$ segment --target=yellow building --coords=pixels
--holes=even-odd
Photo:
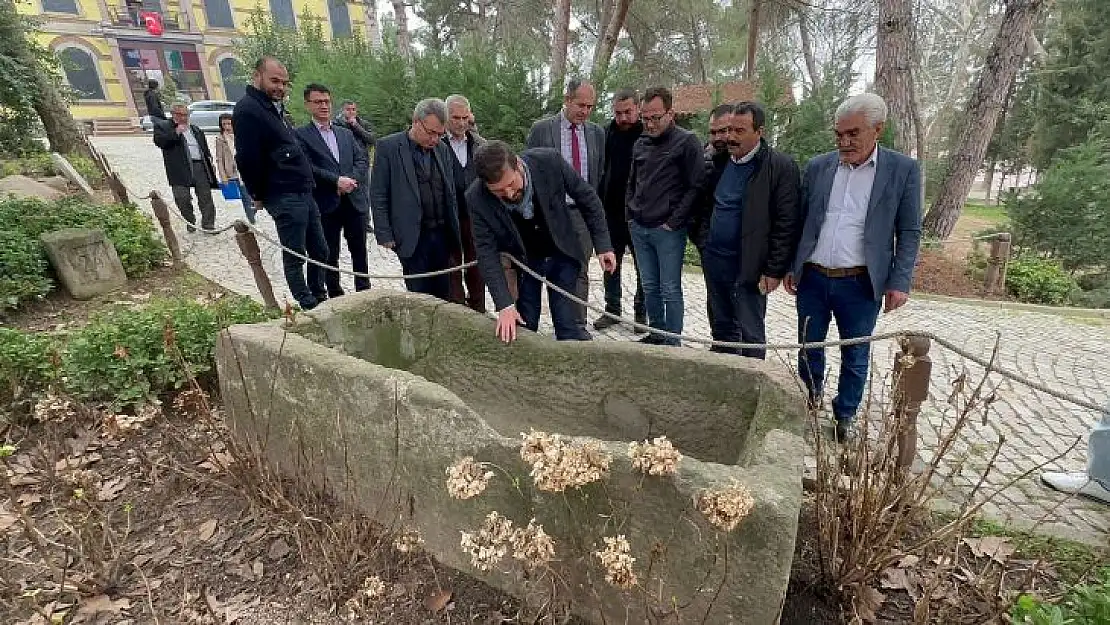
[[[118,129],[120,124],[134,124],[147,113],[142,94],[151,78],[162,84],[168,75],[179,91],[193,100],[236,100],[243,94],[244,84],[236,80],[240,66],[232,42],[241,35],[253,10],[264,9],[282,23],[294,27],[305,10],[321,18],[324,32],[337,38],[365,28],[362,5],[348,4],[347,0],[16,0],[19,12],[37,16],[40,21],[36,37],[62,60],[65,79],[76,94],[72,114],[95,130],[99,127]]]

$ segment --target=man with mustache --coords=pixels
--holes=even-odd
[[[523,261],[534,271],[565,292],[574,293],[579,273],[588,261],[587,252],[580,239],[572,215],[580,215],[589,232],[591,244],[604,271],[611,273],[617,268],[601,201],[595,190],[566,162],[558,151],[548,148],[528,149],[517,157],[506,143],[494,140],[481,145],[474,155],[477,178],[466,192],[466,204],[470,211],[478,266],[492,297],[497,313],[496,335],[504,342],[515,341],[518,324],[536,332],[541,310],[542,282],[517,268],[518,281],[515,302],[501,262],[502,252]],[[590,336],[579,322],[576,309],[571,301],[548,287],[548,298],[556,340],[591,340]]]
[[[762,135],[765,122],[765,110],[756,102],[741,102],[734,105],[728,119],[727,152],[715,155],[699,205],[698,231],[692,235],[701,252],[712,311],[711,328],[714,341],[761,343],[766,342],[765,321],[767,296],[776,289],[789,270],[794,255],[799,219],[800,178],[798,166],[791,157],[771,148]],[[743,356],[765,359],[765,349],[751,348],[738,352]],[[734,349],[713,347],[714,351],[737,353]]]

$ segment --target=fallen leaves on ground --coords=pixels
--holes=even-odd
[[[988,557],[1000,564],[1005,564],[1008,558],[1014,554],[1016,550],[1007,537],[995,536],[986,536],[975,538],[964,538],[962,542],[971,549],[972,553],[977,557]]]

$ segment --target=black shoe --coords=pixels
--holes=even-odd
[[[852,421],[842,420],[837,420],[834,429],[834,438],[837,443],[844,444],[850,442],[854,437],[854,430]]]
[[[196,228],[193,226],[189,225],[188,227],[187,225],[187,232],[190,233],[194,233],[196,232]]]
[[[603,330],[620,324],[620,321],[610,317],[603,316],[593,321],[593,326],[595,330]],[[620,313],[612,313],[618,315]]]
[[[653,345],[665,345],[665,339],[657,334],[651,333],[643,337],[637,341],[642,344]]]

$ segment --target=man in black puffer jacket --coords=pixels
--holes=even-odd
[[[233,125],[235,129],[236,161],[242,181],[251,192],[257,210],[266,210],[273,219],[282,245],[319,262],[327,262],[328,250],[321,223],[319,210],[312,196],[314,182],[311,166],[298,141],[293,128],[288,124],[282,102],[290,85],[287,71],[280,61],[272,57],[262,57],[255,65],[253,84],[246,87],[246,94],[236,104],[233,115]],[[286,253],[283,257],[283,269],[290,292],[304,310],[310,310],[327,298],[322,267],[308,263],[306,283],[305,261]]]
[[[729,126],[728,153],[716,156],[711,160],[706,182],[696,207],[698,214],[693,221],[698,227],[690,236],[702,253],[703,266],[713,314],[711,321],[712,337],[718,341],[764,343],[767,296],[776,289],[791,268],[800,228],[800,172],[792,157],[771,149],[762,136],[765,120],[764,109],[754,101],[735,104]],[[764,349],[744,349],[742,355],[761,359],[765,357]],[[713,348],[717,351],[735,351]]]

